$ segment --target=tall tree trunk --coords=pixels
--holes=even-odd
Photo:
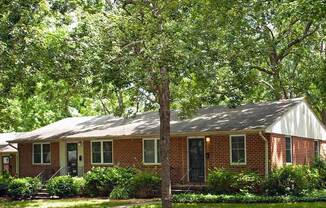
[[[162,200],[162,206],[165,208],[172,208],[171,191],[170,166],[170,100],[169,81],[168,70],[164,67],[160,67],[161,84],[160,82],[159,96],[160,112],[159,110],[160,118],[160,146],[161,168],[161,172],[162,184],[161,188]]]
[[[326,125],[326,108],[324,108],[321,113],[322,118],[322,122]]]

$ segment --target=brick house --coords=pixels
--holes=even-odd
[[[326,155],[326,129],[313,112],[304,98],[299,98],[288,100],[254,104],[242,105],[236,108],[218,107],[201,108],[192,118],[180,120],[176,111],[171,111],[171,179],[174,184],[198,182],[205,182],[209,170],[216,167],[222,167],[236,171],[245,170],[255,171],[262,175],[267,176],[272,169],[287,164],[310,164],[316,157]],[[18,143],[19,159],[19,176],[34,176],[46,173],[48,176],[61,174],[82,175],[93,167],[102,166],[110,166],[135,167],[142,170],[155,171],[160,171],[159,138],[159,117],[157,112],[145,112],[130,118],[119,118],[110,116],[77,117],[67,118],[28,133],[23,134],[13,141]]]
[[[13,133],[0,133],[0,175],[4,173],[5,171],[9,173],[9,174],[13,176],[18,175],[18,158],[17,154],[18,154],[17,148],[17,144],[13,143],[14,144],[10,144],[7,142],[16,139],[18,135],[23,134],[21,133],[11,132]]]

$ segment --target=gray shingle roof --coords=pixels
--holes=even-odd
[[[0,133],[0,152],[4,153],[5,152],[17,152],[17,150],[16,149],[12,147],[13,146],[16,147],[17,147],[17,144],[12,144],[12,146],[10,146],[8,143],[8,141],[11,141],[17,139],[18,136],[24,134],[20,132],[12,132],[10,133]]]
[[[196,133],[216,131],[236,131],[259,130],[267,128],[269,126],[291,108],[304,100],[302,97],[301,98],[293,99],[271,102],[242,105],[235,108],[231,108],[218,106],[199,109],[197,113],[191,118],[183,120],[179,119],[176,111],[171,111],[171,134],[188,133]],[[54,123],[19,136],[15,141],[16,142],[44,140],[48,140],[62,138],[90,138],[111,137],[134,136],[146,136],[159,135],[159,116],[158,112],[147,112],[136,115],[134,118],[121,118],[110,116],[73,117],[64,119]]]

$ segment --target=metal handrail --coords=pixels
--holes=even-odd
[[[50,180],[51,179],[59,173],[64,167],[62,167],[58,169],[49,179]]]
[[[186,173],[187,174],[183,174],[185,175],[181,177],[180,181],[183,181],[185,177],[189,175],[189,174],[192,169],[191,168],[187,170]]]
[[[40,173],[35,176],[38,177],[39,177],[44,173],[45,169],[41,171],[40,172]]]

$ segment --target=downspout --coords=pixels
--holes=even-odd
[[[269,156],[268,149],[269,151],[268,146],[268,142],[267,138],[263,135],[262,131],[259,132],[260,137],[264,140],[265,144],[265,178],[267,178],[269,174],[269,166],[268,162]]]

